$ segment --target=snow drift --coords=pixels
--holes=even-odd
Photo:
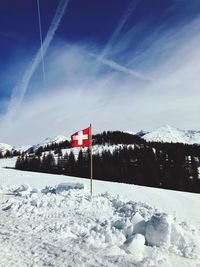
[[[188,266],[197,266],[200,261],[200,241],[198,229],[185,223],[178,222],[174,216],[159,211],[143,202],[127,201],[118,196],[106,193],[90,197],[82,184],[71,184],[63,183],[53,187],[46,187],[41,190],[32,188],[28,185],[14,186],[0,186],[0,193],[8,194],[7,198],[2,198],[0,206],[1,227],[0,238],[0,245],[1,257],[0,266],[124,266],[179,266],[184,263]]]

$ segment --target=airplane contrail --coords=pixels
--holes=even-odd
[[[145,75],[144,75],[139,72],[124,66],[115,62],[115,61],[104,58],[100,58],[99,56],[92,53],[89,53],[89,57],[90,56],[101,62],[103,64],[115,70],[125,73],[134,77],[137,78],[147,81],[151,81],[153,80]]]
[[[124,13],[121,20],[120,21],[115,30],[110,37],[107,43],[101,52],[99,56],[101,59],[101,57],[104,58],[108,53],[112,45],[116,40],[120,33],[122,29],[126,23],[128,19],[136,7],[137,7],[138,3],[141,0],[132,0],[128,7]]]
[[[11,97],[8,107],[7,113],[8,117],[15,113],[17,111],[21,104],[23,100],[29,84],[32,77],[34,73],[41,61],[41,50],[42,48],[43,55],[44,57],[50,44],[54,37],[56,31],[64,14],[67,7],[70,1],[71,0],[61,0],[58,5],[57,9],[45,38],[42,45],[39,50],[36,54],[28,69],[25,72],[20,83],[14,88]]]
[[[40,9],[40,4],[39,0],[37,0],[37,4],[38,18],[39,30],[40,42],[41,50],[40,48],[41,52],[40,50],[41,54],[42,65],[43,77],[43,82],[45,82],[45,70],[44,57],[42,47],[43,41],[42,32],[41,17],[40,12],[41,14]]]
[[[138,72],[126,67],[106,58],[106,56],[109,52],[113,44],[117,39],[122,29],[126,23],[128,19],[134,10],[137,6],[140,1],[141,0],[132,0],[128,7],[124,13],[120,21],[115,30],[110,37],[107,43],[99,55],[95,55],[90,53],[90,56],[94,57],[100,63],[108,66],[114,69],[125,73],[130,75],[147,81],[151,81],[152,80],[144,75],[143,75]],[[94,67],[93,72],[97,72],[100,66],[100,64],[97,64],[95,68]]]

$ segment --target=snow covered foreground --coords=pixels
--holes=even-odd
[[[200,218],[199,209],[195,209],[196,217],[188,216],[184,222],[180,222],[180,214],[188,215],[185,210],[190,208],[191,215],[193,210],[200,202],[200,196],[196,194],[182,193],[165,190],[157,190],[161,192],[155,196],[156,189],[96,181],[94,183],[95,194],[92,198],[88,193],[88,180],[46,174],[22,172],[1,167],[13,165],[13,160],[0,160],[0,266],[134,266],[159,267],[178,266],[200,266],[200,245],[199,224]],[[170,209],[180,209],[175,213],[167,214],[165,199],[178,199]],[[137,200],[137,193],[139,196],[143,189],[149,199],[148,204]],[[156,208],[150,202],[157,201],[160,194],[160,199]],[[115,194],[117,190],[121,191],[120,197]],[[111,193],[105,193],[106,186]],[[185,196],[188,201],[181,203]],[[187,221],[193,221],[193,225]]]

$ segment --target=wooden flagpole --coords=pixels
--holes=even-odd
[[[90,192],[92,197],[93,189],[92,185],[93,173],[93,162],[92,147],[92,126],[90,123]]]

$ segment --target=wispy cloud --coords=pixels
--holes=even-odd
[[[126,67],[121,65],[122,64],[118,64],[112,60],[107,58],[108,54],[115,48],[115,44],[118,40],[120,36],[120,34],[127,21],[137,6],[140,1],[141,0],[131,0],[131,1],[127,8],[124,12],[119,22],[106,44],[103,48],[99,53],[100,54],[96,55],[92,53],[89,55],[97,59],[96,65],[94,65],[93,72],[98,72],[99,69],[101,64],[107,65],[108,66],[116,70],[125,72],[127,74],[132,75],[136,74],[136,71],[130,70]],[[139,78],[140,74],[138,74]],[[141,77],[142,79],[142,74]]]
[[[97,43],[90,45],[84,43],[74,44],[62,40],[53,43],[46,59],[47,69],[47,87],[45,91],[36,79],[31,81],[31,88],[37,88],[31,97],[26,97],[17,113],[17,119],[11,119],[10,124],[6,117],[0,117],[0,141],[15,144],[22,144],[35,143],[46,137],[61,134],[68,135],[76,129],[82,128],[92,122],[96,132],[109,129],[127,130],[134,131],[142,129],[151,130],[163,124],[170,124],[185,129],[198,129],[198,125],[200,110],[199,102],[200,96],[199,86],[200,82],[200,52],[198,48],[200,41],[199,26],[200,19],[197,18],[191,22],[160,33],[161,27],[143,42],[137,52],[129,49],[123,65],[116,60],[110,60],[110,51],[105,58],[101,58],[101,67],[94,72],[96,57],[101,51]],[[126,46],[130,46],[129,42],[123,42],[120,36],[116,46],[113,46],[112,55],[117,53],[119,58],[123,57]],[[126,36],[127,40],[132,38],[132,30]],[[140,24],[133,29],[136,33],[137,27],[141,28]]]
[[[115,62],[115,61],[100,57],[99,56],[92,53],[89,53],[90,56],[94,58],[98,61],[99,61],[103,64],[117,71],[125,73],[125,74],[133,76],[135,78],[141,79],[147,81],[152,81],[152,79],[144,75],[139,72],[122,65]]]
[[[93,65],[92,72],[94,76],[98,73],[100,69],[102,64],[107,66],[116,71],[126,73],[124,74],[130,75],[136,78],[150,81],[151,79],[133,69],[129,68],[128,67],[118,63],[113,60],[106,58],[111,51],[112,48],[112,52],[115,48],[114,45],[120,36],[120,34],[127,21],[141,0],[132,0],[125,11],[124,12],[118,24],[104,47],[98,54],[92,53],[88,53],[88,55],[96,59],[96,61]],[[88,86],[88,80],[86,80],[84,84],[84,88]],[[90,79],[89,82],[90,84]]]

